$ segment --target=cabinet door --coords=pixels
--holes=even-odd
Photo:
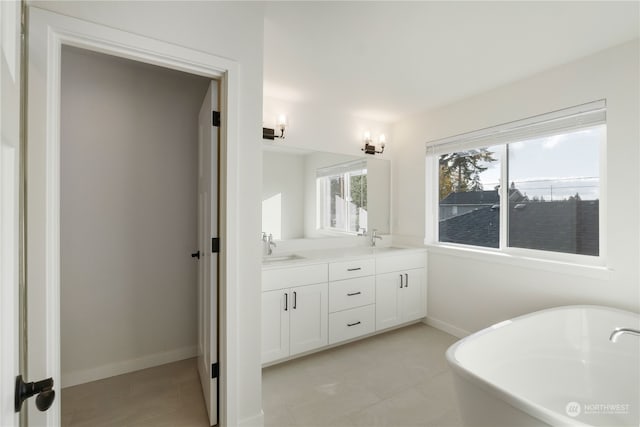
[[[287,294],[288,290],[275,290],[262,293],[262,363],[266,363],[289,356],[289,329],[291,302]]]
[[[399,298],[400,294],[403,289],[400,288],[401,284],[401,272],[391,273],[381,274],[376,276],[376,330],[385,329],[400,324],[402,321]]]
[[[328,344],[328,283],[319,284],[290,288],[290,345],[291,355],[311,350]]]
[[[404,272],[404,285],[400,292],[400,307],[402,321],[406,322],[422,318],[426,315],[426,299],[424,291],[424,269],[412,269]]]

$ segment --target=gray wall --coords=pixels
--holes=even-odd
[[[61,324],[63,385],[70,385],[142,366],[191,356],[195,353],[197,270],[189,254],[196,248],[197,182],[197,119],[199,109],[209,83],[207,79],[153,66],[65,47],[62,56],[62,108],[61,161],[62,165],[61,240],[62,265]]]

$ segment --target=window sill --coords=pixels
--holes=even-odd
[[[465,246],[449,245],[425,242],[428,252],[445,255],[477,260],[490,263],[502,264],[536,270],[548,271],[563,274],[585,277],[595,279],[606,280],[610,279],[613,270],[605,266],[597,265],[589,265],[557,260],[544,259],[512,254],[497,250],[485,249],[481,249]]]

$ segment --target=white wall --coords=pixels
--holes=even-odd
[[[468,257],[463,254],[430,250],[428,266],[428,314],[433,321],[460,333],[477,330],[500,320],[542,308],[566,304],[599,304],[640,311],[640,289],[637,263],[640,255],[638,236],[640,216],[638,186],[640,182],[638,163],[640,134],[639,77],[639,44],[637,40],[599,53],[453,104],[407,118],[394,126],[392,138],[398,146],[394,154],[392,171],[394,179],[393,230],[399,241],[421,242],[424,237],[425,199],[425,142],[479,129],[603,98],[607,99],[607,169],[606,174],[607,218],[605,232],[608,272],[601,273],[536,263],[511,264],[499,262],[499,256]]]
[[[304,172],[305,158],[303,154],[284,153],[269,151],[264,151],[263,156],[263,174],[262,189],[263,193],[262,202],[280,194],[280,218],[271,218],[265,221],[265,212],[263,212],[263,224],[262,231],[268,233],[274,233],[274,239],[298,239],[304,237],[304,199],[305,191]],[[267,224],[275,220],[280,223],[274,227],[280,231],[277,235]]]
[[[63,386],[72,385],[122,373],[116,366],[131,369],[195,356],[197,326],[196,321],[197,267],[190,255],[197,247],[197,164],[198,113],[210,80],[200,77],[73,48],[64,47],[62,53],[61,102],[61,341]]]
[[[237,307],[230,307],[231,315],[236,316],[238,328],[235,338],[238,344],[237,381],[229,385],[231,396],[236,402],[237,410],[230,423],[261,424],[260,299],[261,244],[259,239],[261,218],[260,213],[262,163],[261,142],[262,105],[263,7],[261,3],[245,2],[155,2],[45,1],[29,3],[38,7],[104,25],[228,58],[237,62],[240,68],[238,109],[239,119],[239,151],[240,165],[237,171],[240,216],[236,219],[241,226],[238,241],[238,253],[242,254],[238,268],[239,283],[230,285],[236,289],[238,300],[242,302],[242,311],[235,311]]]

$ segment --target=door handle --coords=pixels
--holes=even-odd
[[[405,286],[407,289],[409,285],[409,281],[408,274],[405,273]]]
[[[200,252],[198,249],[198,251],[191,254],[191,257],[194,258],[200,259]]]
[[[291,308],[296,309],[297,307],[297,294],[295,290],[293,293],[293,307]]]
[[[45,411],[49,409],[55,400],[55,392],[53,389],[54,382],[52,378],[50,378],[36,382],[25,383],[23,380],[21,375],[16,377],[15,389],[14,408],[15,412],[20,412],[23,402],[27,399],[37,394],[36,403],[36,407],[41,411]]]
[[[400,274],[400,287],[402,290],[403,286],[403,276],[404,275]]]
[[[286,293],[284,294],[285,298],[285,302],[284,311],[288,311],[288,293]]]

